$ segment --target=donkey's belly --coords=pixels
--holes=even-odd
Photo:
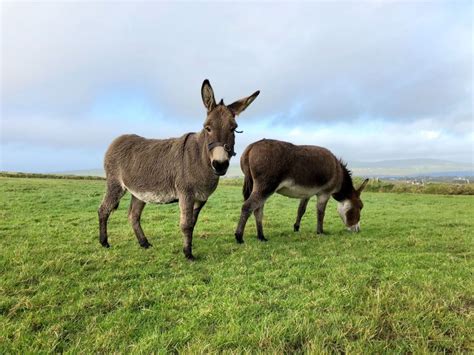
[[[297,185],[293,180],[289,179],[290,180],[285,180],[281,182],[275,191],[279,194],[292,198],[297,198],[299,199],[304,198],[308,198],[317,194],[324,190],[324,186],[312,186],[308,187],[308,186]]]
[[[175,193],[171,191],[169,192],[155,192],[151,191],[147,192],[141,191],[135,191],[128,189],[130,193],[140,200],[147,203],[151,203],[164,204],[176,202],[179,201]]]

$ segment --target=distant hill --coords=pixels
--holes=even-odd
[[[59,175],[63,175],[84,176],[94,176],[105,177],[105,173],[103,169],[89,169],[85,170],[79,170],[69,171],[55,172],[51,174]],[[229,167],[227,174],[224,176],[230,178],[242,177],[243,175],[240,169],[240,165],[234,165],[234,164]]]
[[[84,170],[77,170],[69,171],[55,172],[51,174],[64,175],[85,176],[94,176],[105,177],[105,173],[103,169],[88,169]]]
[[[238,164],[231,164],[225,176],[225,177],[232,178],[243,177],[243,174],[240,168],[240,165]]]
[[[355,175],[362,176],[385,177],[410,176],[414,177],[419,176],[474,176],[474,165],[466,163],[464,164],[445,160],[431,159],[405,159],[403,160],[387,160],[372,162],[350,162],[349,166]]]
[[[380,177],[406,177],[429,176],[433,177],[462,176],[474,176],[474,165],[464,164],[445,160],[429,159],[405,159],[403,160],[387,160],[372,162],[363,162],[357,161],[349,162],[348,166],[352,171],[355,176]],[[54,174],[85,176],[96,176],[105,177],[104,169],[89,169],[87,170],[82,170],[59,172]],[[230,166],[228,171],[225,177],[232,178],[243,176],[238,161]]]

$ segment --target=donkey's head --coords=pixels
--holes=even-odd
[[[235,139],[235,133],[238,126],[234,118],[247,108],[259,94],[258,90],[250,96],[237,101],[229,105],[225,105],[222,99],[217,105],[214,95],[213,90],[207,78],[202,84],[201,93],[203,102],[207,110],[207,117],[204,123],[203,133],[205,137],[210,164],[215,174],[220,176],[226,173],[229,166],[230,158],[235,155],[234,149]]]
[[[360,228],[360,216],[363,205],[362,201],[360,198],[361,193],[367,184],[370,179],[366,179],[361,185],[358,189],[353,189],[351,193],[347,198],[340,202],[338,202],[337,210],[341,218],[348,229],[353,232],[359,232]]]

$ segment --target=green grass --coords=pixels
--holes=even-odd
[[[140,249],[126,218],[129,196],[124,198],[119,209],[109,220],[110,250],[99,247],[96,211],[104,191],[104,181],[0,178],[0,353],[21,352],[217,352],[372,352],[473,352],[473,265],[474,197],[366,192],[363,196],[362,232],[356,235],[346,232],[336,213],[334,200],[329,204],[325,222],[326,236],[316,236],[314,202],[309,205],[299,233],[292,231],[298,201],[279,196],[272,197],[266,205],[264,226],[268,244],[256,240],[253,216],[248,224],[244,245],[236,245],[233,235],[242,200],[239,186],[221,184],[202,212],[195,232],[194,251],[197,261],[191,264],[183,257],[177,205],[146,206],[141,223],[154,248]]]

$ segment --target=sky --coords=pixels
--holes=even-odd
[[[0,86],[1,122],[1,171],[52,172],[100,168],[107,145],[120,134],[133,133],[152,138],[167,138],[201,130],[206,114],[199,91],[203,80],[209,78],[217,100],[223,98],[227,104],[260,90],[260,96],[236,119],[243,133],[236,136],[236,151],[241,153],[248,144],[262,138],[275,138],[295,143],[324,146],[346,161],[373,161],[395,159],[431,158],[473,164],[474,153],[473,82],[473,3],[469,1],[399,1],[229,2],[33,1],[1,1]]]

